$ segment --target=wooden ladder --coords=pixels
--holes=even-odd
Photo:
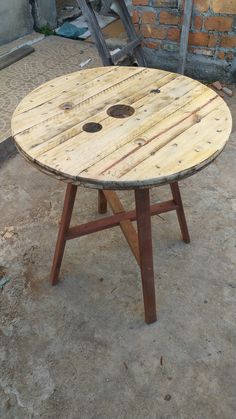
[[[124,46],[121,50],[112,55],[109,50],[106,43],[90,1],[88,0],[76,0],[88,25],[88,27],[94,40],[99,54],[102,60],[104,66],[116,65],[117,62],[124,58],[128,55],[133,55],[136,59],[139,66],[146,67],[146,63],[144,55],[142,49],[141,44],[141,40],[138,36],[133,25],[129,12],[126,5],[125,0],[114,0],[115,5],[118,11],[120,18],[128,37],[128,44]]]

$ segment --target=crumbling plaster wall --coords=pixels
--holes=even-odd
[[[57,23],[57,18],[56,1],[54,0],[31,0],[32,6],[32,11],[34,19],[34,24],[36,28],[41,28],[47,25],[51,27],[51,28],[55,28]]]
[[[40,28],[48,24],[52,28],[56,27],[57,14],[56,11],[56,4],[55,0],[0,0],[0,45],[4,44],[32,32],[34,28]]]
[[[33,29],[33,18],[31,12],[31,5],[29,4],[29,0],[0,0],[0,45],[13,40],[26,34],[31,32]]]

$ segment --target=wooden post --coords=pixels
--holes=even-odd
[[[145,315],[145,320],[147,324],[154,323],[157,319],[156,311],[155,292],[154,277],[153,262],[152,239],[151,223],[150,202],[149,189],[141,189],[139,190],[135,190],[135,194],[136,208],[137,218],[138,238],[139,242],[140,264],[141,271],[143,292]]]
[[[181,35],[180,43],[179,60],[177,72],[181,74],[184,74],[185,70],[187,54],[188,46],[189,31],[190,27],[192,12],[193,4],[193,0],[185,0],[184,16]]]
[[[101,214],[105,214],[107,211],[107,200],[103,191],[101,190],[99,190],[98,193],[98,212]]]
[[[110,52],[107,46],[105,41],[101,30],[91,4],[90,1],[86,0],[77,0],[78,5],[81,9],[84,17],[88,25],[88,27],[95,42],[99,54],[102,59],[103,63],[104,66],[108,66],[113,65],[113,63]]]
[[[63,256],[66,242],[66,235],[69,229],[72,214],[77,190],[77,186],[68,183],[65,197],[63,210],[60,225],[58,235],[56,246],[50,278],[52,285],[56,285],[57,283]]]
[[[182,235],[183,241],[186,243],[190,243],[190,238],[189,234],[186,220],[185,216],[184,209],[180,192],[178,182],[175,182],[171,184],[170,185],[173,197],[174,200],[178,207],[176,211]]]

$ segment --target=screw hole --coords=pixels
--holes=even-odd
[[[73,107],[73,103],[69,102],[65,102],[67,103],[64,103],[61,105],[60,106],[61,109],[64,110],[71,110]]]

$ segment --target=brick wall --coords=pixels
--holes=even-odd
[[[236,76],[236,0],[194,0],[194,6],[189,37],[189,43],[187,67],[187,73],[193,76],[208,79],[231,79]],[[172,70],[176,70],[178,57],[179,45],[183,15],[183,0],[133,0],[133,21],[137,30],[142,35],[144,49],[148,62],[150,66]]]

